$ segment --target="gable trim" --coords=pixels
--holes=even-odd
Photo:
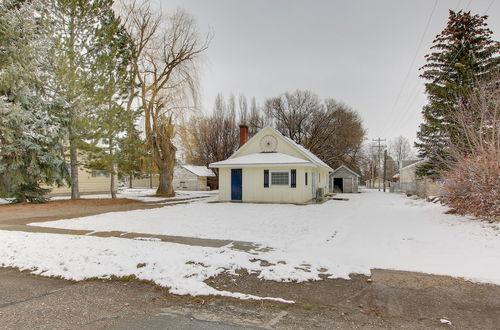
[[[358,177],[360,177],[360,175],[347,167],[348,166],[342,165],[340,166],[331,173],[331,175],[334,175],[334,173],[343,168],[344,169]]]
[[[296,144],[294,141],[292,144],[291,140],[282,135],[279,131],[274,128],[270,126],[267,126],[262,129],[249,140],[241,147],[234,152],[228,159],[231,159],[237,156],[238,153],[245,148],[246,145],[248,145],[255,139],[259,136],[265,133],[263,133],[266,129],[270,129],[272,131],[277,135],[290,146],[302,155],[308,160],[312,163],[319,167],[321,167],[330,170],[328,171],[333,171],[333,169],[327,165],[326,164],[324,165],[319,163],[301,150]]]

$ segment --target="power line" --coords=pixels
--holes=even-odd
[[[429,16],[417,47],[405,77],[392,108],[389,114],[389,118],[392,117],[394,111],[398,103],[404,89],[406,85],[411,72],[413,68],[414,64],[419,52],[426,35],[436,8],[439,0],[435,0],[433,7]],[[386,127],[387,129],[387,123],[384,128],[384,131]]]
[[[407,106],[403,112],[403,115],[398,118],[404,117],[402,118],[406,119],[408,113],[417,95],[413,95],[413,93],[410,93],[410,95],[408,99]],[[466,44],[462,43],[452,59],[448,61],[447,65],[448,64],[452,64],[456,59],[461,52],[465,45]],[[483,16],[486,14],[491,7],[495,0],[492,0],[484,11]],[[392,125],[388,128],[392,129],[394,127],[395,123],[399,123],[403,121],[401,120],[394,120],[396,121],[392,121]],[[445,74],[443,71],[440,76],[435,79],[436,82],[440,80]],[[465,8],[466,11],[471,4],[473,0],[470,0]],[[457,7],[458,8],[461,2],[461,0],[458,2]],[[414,88],[419,84],[417,83]]]

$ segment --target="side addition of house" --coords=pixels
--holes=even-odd
[[[209,168],[217,168],[219,172],[219,201],[233,201],[279,203],[306,203],[328,192],[329,174],[333,169],[311,152],[271,127],[264,128],[247,141],[248,133],[248,127],[241,125],[240,130],[240,148],[230,157],[226,160],[210,164]]]

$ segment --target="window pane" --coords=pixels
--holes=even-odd
[[[271,184],[274,185],[284,185],[288,186],[289,184],[289,172],[271,172]]]

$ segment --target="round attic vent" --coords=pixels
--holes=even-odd
[[[262,137],[260,141],[260,147],[262,152],[276,152],[276,150],[278,142],[276,137],[272,135],[266,135]]]

